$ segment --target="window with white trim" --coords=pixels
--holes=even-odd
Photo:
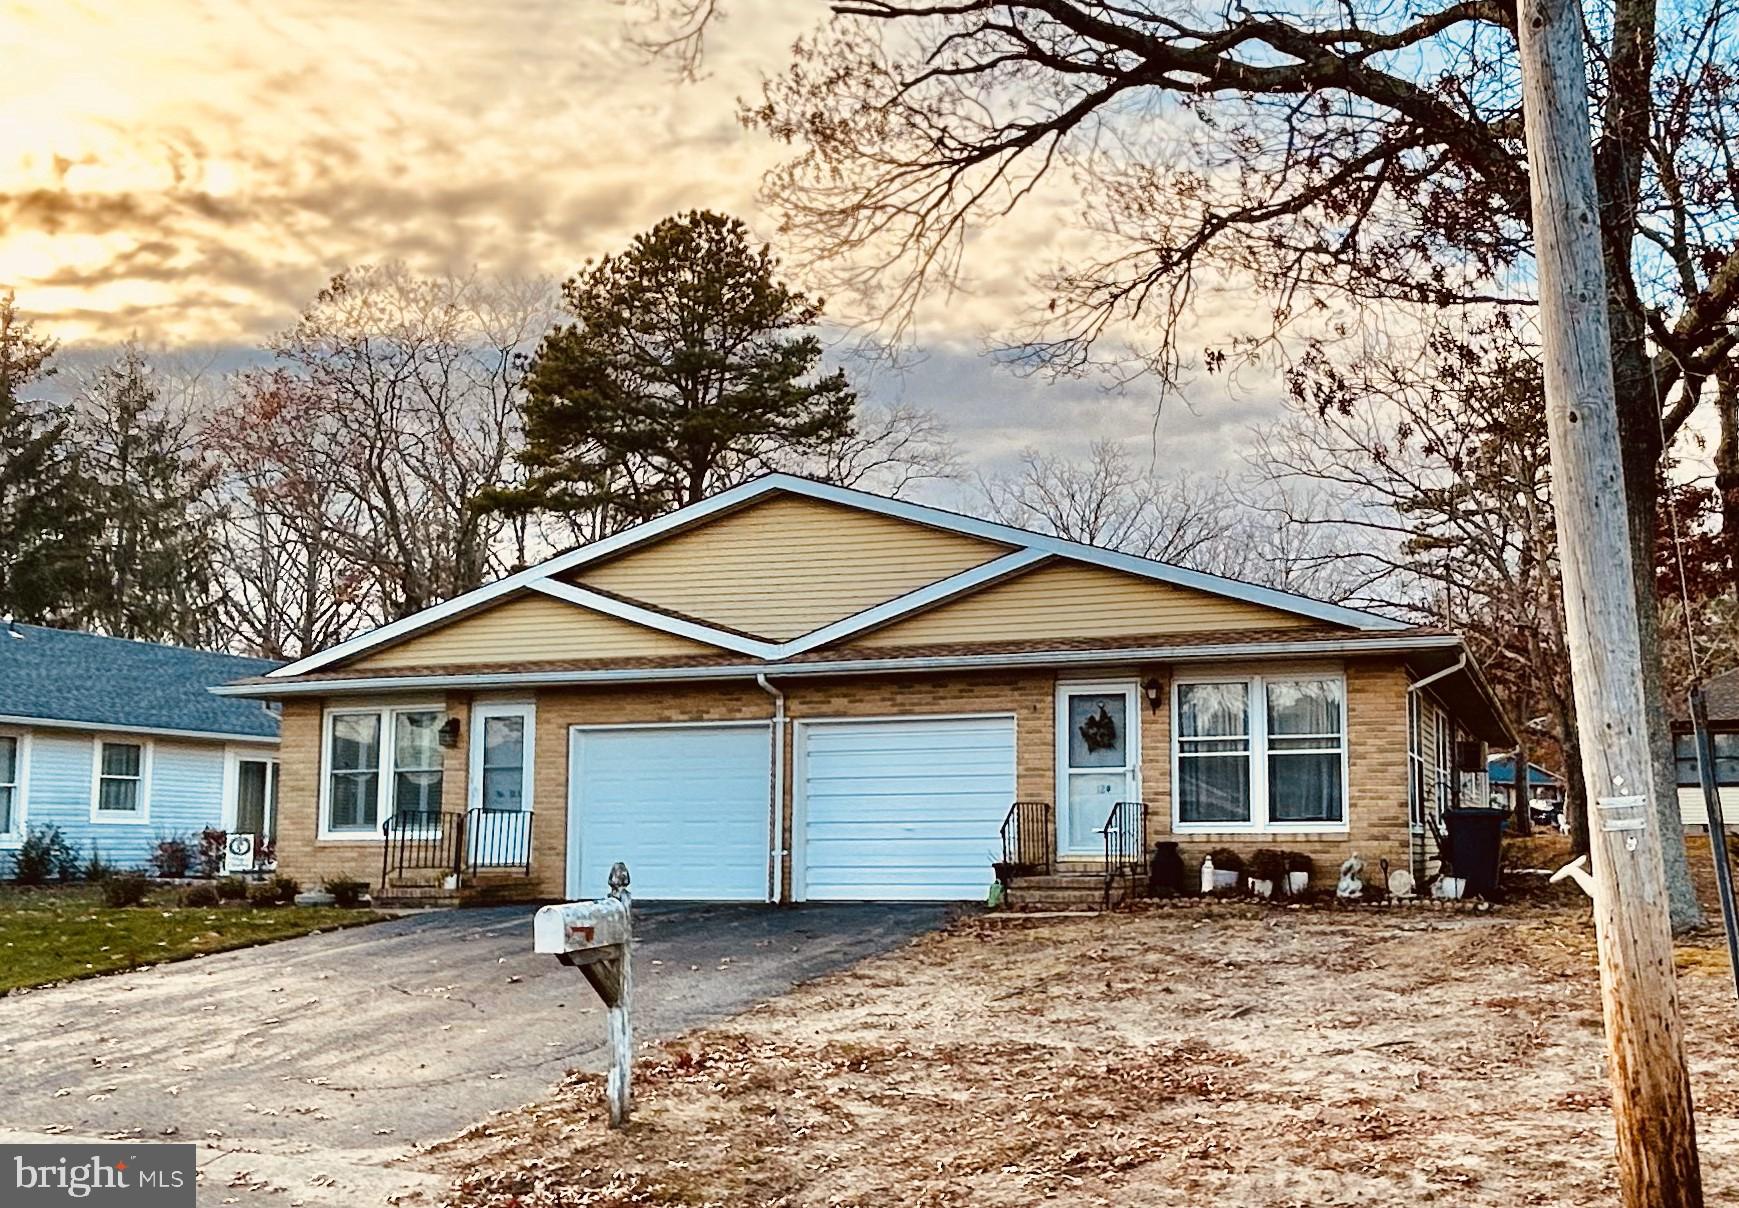
[[[445,715],[439,707],[421,706],[389,709],[343,709],[326,714],[326,776],[321,830],[324,834],[366,836],[376,834],[383,820],[395,814],[425,814],[439,816],[445,775],[438,734]]]
[[[1179,680],[1176,691],[1174,725],[1176,766],[1174,798],[1176,824],[1183,830],[1315,830],[1344,828],[1347,748],[1344,680],[1339,675],[1291,675],[1220,680]]]
[[[472,736],[471,757],[474,769],[471,789],[472,805],[494,811],[523,811],[531,806],[531,733],[534,717],[534,707],[523,704],[479,704],[472,708]]]
[[[21,830],[22,802],[22,741],[17,735],[0,734],[0,836],[14,836]]]
[[[142,743],[122,741],[98,740],[98,765],[94,812],[105,817],[130,817],[142,815],[144,807],[145,748]]]
[[[1408,709],[1409,815],[1410,823],[1417,827],[1424,827],[1427,777],[1427,765],[1423,748],[1424,735],[1423,730],[1422,708],[1419,693],[1410,690],[1407,695]]]

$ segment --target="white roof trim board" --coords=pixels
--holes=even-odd
[[[409,636],[518,591],[533,590],[645,626],[764,659],[786,657],[889,622],[1053,557],[1066,559],[1244,601],[1297,615],[1367,631],[1406,628],[1404,622],[1294,594],[1044,535],[935,508],[784,474],[771,474],[520,571],[268,673],[271,679],[303,675]],[[1012,553],[784,643],[770,643],[684,619],[562,582],[556,577],[778,493],[789,493],[1014,547]]]
[[[1434,650],[1455,651],[1461,644],[1455,635],[1400,635],[1347,640],[1272,641],[1259,643],[1153,645],[1122,648],[1035,650],[937,656],[846,659],[779,664],[756,663],[650,668],[615,668],[513,672],[489,671],[399,675],[320,680],[281,685],[258,682],[220,686],[210,690],[220,695],[279,697],[304,693],[336,695],[357,691],[580,684],[730,680],[765,674],[785,678],[877,673],[890,671],[995,669],[1040,663],[1059,665],[1125,664],[1135,662],[1193,662],[1225,657],[1256,659],[1319,657]]]

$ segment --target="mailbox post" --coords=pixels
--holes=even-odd
[[[541,907],[534,918],[534,951],[554,955],[564,964],[581,970],[606,1007],[610,1063],[607,1085],[610,1127],[625,1126],[632,1106],[631,1077],[632,1053],[631,1003],[632,999],[632,922],[627,865],[617,861],[609,873],[610,897]]]

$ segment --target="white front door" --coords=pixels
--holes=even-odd
[[[1132,682],[1059,683],[1056,701],[1059,853],[1063,855],[1104,855],[1103,831],[1115,803],[1140,800],[1138,686]]]

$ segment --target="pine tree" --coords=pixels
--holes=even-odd
[[[687,505],[793,454],[817,451],[851,435],[856,397],[840,372],[817,374],[822,347],[812,330],[822,305],[778,280],[776,260],[766,247],[754,248],[741,220],[699,210],[667,219],[635,238],[626,251],[588,264],[564,286],[565,303],[576,321],[545,336],[528,374],[523,462],[530,474],[522,490],[486,492],[484,504],[517,511],[544,510],[568,514],[609,513],[619,525]]]
[[[117,636],[198,646],[215,641],[212,604],[215,593],[216,531],[210,511],[216,472],[197,454],[186,421],[165,409],[156,374],[141,351],[129,343],[115,360],[99,370],[81,395],[79,409],[85,465],[94,483],[101,514],[101,530],[90,557],[94,577],[83,618],[86,625]]]
[[[91,485],[82,468],[68,408],[24,396],[27,388],[51,375],[55,343],[35,333],[31,324],[18,314],[12,294],[0,299],[0,613],[30,623],[59,624],[76,623],[89,590],[89,551],[97,529]]]

